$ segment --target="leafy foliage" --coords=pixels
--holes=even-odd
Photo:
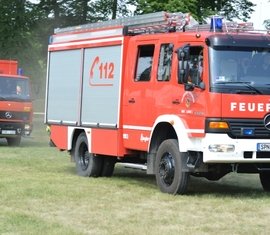
[[[140,14],[144,13],[148,13],[158,11],[163,11],[161,10],[167,11],[174,12],[178,11],[187,13],[188,12],[192,14],[194,18],[201,20],[209,15],[213,15],[218,13],[222,13],[226,18],[230,20],[234,18],[239,18],[237,19],[245,20],[249,18],[249,16],[253,11],[254,4],[248,0],[215,0],[217,1],[209,0],[181,0],[183,1],[175,0],[137,0],[138,7],[136,12]]]
[[[268,19],[263,22],[263,23],[266,29],[270,30],[270,19]]]

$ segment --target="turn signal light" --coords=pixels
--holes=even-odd
[[[30,112],[31,111],[31,107],[27,106],[25,106],[24,109],[25,112]]]
[[[227,122],[219,121],[213,121],[209,122],[209,128],[212,129],[228,129],[229,127]]]

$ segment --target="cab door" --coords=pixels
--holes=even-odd
[[[206,53],[205,49],[202,45],[189,43],[188,48],[188,54],[187,58],[183,58],[183,63],[179,60],[179,70],[183,71],[185,62],[187,66],[187,70],[184,70],[185,78],[184,80],[179,79],[180,86],[184,86],[184,91],[181,95],[179,109],[180,107],[180,114],[181,118],[185,121],[186,126],[189,137],[202,137],[204,134],[204,130],[207,100],[206,99],[206,89],[207,83],[206,79],[207,75],[207,62],[205,61],[206,57],[205,58]]]
[[[153,83],[156,72],[156,57],[155,59],[156,42],[152,40],[147,41],[135,41],[130,43],[129,52],[124,80],[123,117],[123,134],[124,144],[126,148],[141,150],[145,151],[147,149],[154,118],[153,109],[154,109],[153,88]]]

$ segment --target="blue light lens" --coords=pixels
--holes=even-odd
[[[19,75],[23,75],[23,69],[22,68],[18,68],[17,74]]]
[[[242,134],[247,136],[254,135],[254,129],[242,129]]]
[[[211,31],[222,31],[222,18],[218,17],[212,17],[211,19],[211,23],[210,27]]]

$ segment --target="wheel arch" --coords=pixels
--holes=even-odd
[[[155,127],[151,135],[151,141],[149,147],[149,152],[157,151],[158,147],[164,140],[169,139],[178,139],[176,132],[173,127],[169,122],[163,122],[165,121],[158,123]]]
[[[150,174],[154,174],[155,158],[158,148],[163,141],[167,139],[174,139],[178,140],[179,144],[187,139],[185,128],[185,127],[182,121],[178,116],[174,115],[161,115],[156,121],[153,130],[151,134],[150,142],[148,150],[147,163],[147,173]],[[181,150],[182,151],[185,149]]]
[[[72,127],[69,127],[68,130],[68,150],[70,150],[74,149],[77,139],[80,134],[84,132],[88,140],[89,148],[90,146],[90,137],[88,133],[92,133],[88,129]]]

